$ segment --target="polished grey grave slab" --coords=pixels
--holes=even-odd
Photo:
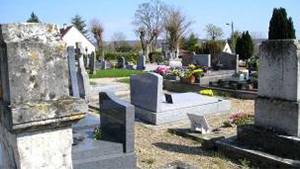
[[[73,125],[73,134],[75,138],[72,152],[72,156],[74,169],[114,169],[122,168],[127,169],[132,169],[136,168],[136,156],[134,150],[134,107],[131,105],[117,98],[112,94],[100,93],[100,115],[87,114],[86,118]],[[101,140],[94,140],[94,129],[96,126],[100,126],[101,132]]]
[[[130,82],[131,88],[131,102],[135,107],[135,116],[142,120],[156,125],[169,123],[182,120],[188,120],[187,112],[188,113],[199,115],[215,114],[224,113],[230,111],[231,107],[231,102],[220,98],[212,97],[205,96],[194,93],[172,94],[173,103],[167,103],[163,94],[163,83],[162,85],[163,77],[155,73],[146,73],[139,75],[131,76]]]

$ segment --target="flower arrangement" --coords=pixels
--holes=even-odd
[[[189,64],[187,68],[188,69],[192,70],[196,69],[196,66],[193,64]]]
[[[99,127],[95,127],[94,130],[94,140],[101,140],[102,134],[101,128],[98,126]]]
[[[226,126],[230,126],[237,125],[237,126],[249,124],[253,122],[254,120],[254,115],[243,113],[235,113],[237,114],[233,114],[230,118],[230,121],[228,121],[224,122],[225,127]]]
[[[157,73],[161,75],[162,75],[162,76],[167,74],[169,70],[169,67],[165,66],[158,66],[156,70],[154,71]]]
[[[203,71],[202,69],[196,69],[198,70],[193,70],[191,71],[191,75],[193,75],[199,78],[202,77]]]
[[[201,95],[214,96],[214,94],[213,90],[207,89],[203,90],[202,90],[199,92]]]
[[[172,72],[173,75],[176,76],[181,76],[182,74],[182,72],[178,69],[174,69]]]

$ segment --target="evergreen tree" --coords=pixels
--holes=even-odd
[[[85,20],[83,20],[81,16],[77,14],[71,19],[71,23],[83,34],[86,35],[87,33],[86,27]]]
[[[296,32],[295,31],[293,22],[291,17],[289,17],[287,25],[288,33],[288,38],[292,39],[296,39],[296,35],[295,37]]]
[[[193,33],[192,32],[188,38],[182,37],[181,42],[181,48],[184,50],[192,51],[195,52],[197,48],[198,46],[199,48],[198,37]]]
[[[274,8],[271,20],[270,19],[269,30],[269,39],[295,39],[295,30],[293,24],[292,18],[290,16],[288,19],[286,11],[284,8]]]
[[[244,31],[241,37],[238,37],[236,45],[236,53],[239,54],[239,58],[242,60],[245,60],[249,58],[253,55],[254,46],[251,36],[247,30],[245,33]]]
[[[40,21],[37,15],[33,12],[32,11],[30,18],[26,21],[29,23],[40,23]]]

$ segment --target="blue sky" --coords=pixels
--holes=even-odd
[[[128,40],[137,39],[133,31],[135,26],[131,25],[135,11],[140,3],[147,2],[147,0],[0,0],[0,23],[25,22],[29,17],[33,10],[44,23],[55,23],[61,25],[65,23],[70,23],[70,19],[76,14],[78,14],[88,21],[93,18],[97,18],[101,20],[105,26],[104,39],[109,41],[115,32],[121,32],[125,33]],[[267,37],[268,26],[272,13],[273,7],[282,7],[286,8],[288,15],[292,16],[297,33],[297,38],[300,38],[300,14],[299,10],[300,4],[300,0],[161,0],[165,3],[176,7],[180,7],[183,11],[194,23],[191,27],[190,32],[194,32],[198,34],[200,38],[205,38],[204,28],[207,24],[212,23],[220,27],[224,30],[226,37],[230,35],[231,30],[229,26],[225,26],[227,22],[234,22],[235,29],[242,31],[249,30],[255,38]]]

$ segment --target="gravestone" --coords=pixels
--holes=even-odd
[[[200,66],[212,67],[211,66],[211,55],[209,54],[197,54],[193,56],[195,62]]]
[[[262,43],[260,48],[258,88],[258,98],[256,99],[255,110],[255,124],[261,126],[269,128],[270,127],[294,136],[300,137],[300,112],[299,108],[300,94],[300,55],[300,46],[298,41],[287,40],[285,41],[269,41]]]
[[[237,72],[239,68],[239,55],[235,54],[225,53],[227,52],[223,52],[219,55],[218,62],[223,65],[222,69],[229,70],[235,70]]]
[[[146,61],[146,57],[143,55],[142,55],[138,58],[137,63],[137,69],[140,70],[144,70],[145,69]]]
[[[93,51],[90,56],[89,63],[89,68],[90,74],[95,74],[96,73],[95,70],[95,56]]]
[[[124,57],[122,57],[118,59],[118,68],[121,69],[125,69],[126,67],[126,61]]]
[[[190,120],[191,124],[191,130],[195,132],[198,131],[202,132],[200,133],[203,134],[207,134],[211,132],[211,130],[207,122],[207,121],[204,116],[192,114],[187,113],[188,116]]]
[[[28,168],[32,169],[49,168],[72,168],[72,159],[71,154],[73,138],[71,124],[73,122],[83,118],[88,108],[84,100],[69,97],[69,77],[66,44],[61,40],[59,31],[57,25],[46,24],[27,23],[23,24],[4,24],[0,25],[0,42],[1,46],[0,55],[0,85],[1,89],[0,100],[0,138],[3,151],[4,169],[17,169]]]
[[[262,43],[259,52],[259,61],[258,96],[255,101],[255,111],[254,124],[244,125],[237,127],[237,137],[224,140],[217,142],[218,149],[226,153],[232,157],[238,159],[246,157],[251,161],[263,168],[300,168],[300,111],[299,107],[300,95],[300,43],[296,40],[269,40]]]
[[[78,57],[78,70],[77,74],[78,80],[79,91],[80,97],[86,99],[89,95],[90,90],[89,77],[87,72],[86,71],[84,64],[82,51],[83,51],[81,44],[82,43],[76,43],[76,54]]]
[[[71,85],[70,93],[73,97],[78,98],[80,98],[79,91],[77,75],[75,59],[75,51],[73,46],[71,46],[67,48],[68,56],[68,64],[70,80],[70,87]]]
[[[103,67],[103,62],[95,62],[95,70],[101,70]]]

